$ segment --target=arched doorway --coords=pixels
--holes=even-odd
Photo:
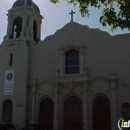
[[[53,130],[53,115],[54,111],[53,113],[54,109],[54,105],[53,101],[49,98],[46,98],[42,100],[40,104],[39,118],[39,122],[45,129],[46,130]]]
[[[13,105],[11,100],[9,99],[8,99],[4,101],[3,106],[2,120],[4,122],[11,122],[12,120],[12,113]]]
[[[111,126],[110,115],[110,104],[109,99],[104,96],[99,96],[95,98],[93,102],[93,130],[111,130]]]
[[[80,99],[81,98],[79,98],[75,96],[71,96],[69,97],[64,101],[63,110],[63,129],[66,130],[82,130],[82,103]]]
[[[122,109],[122,118],[129,120],[130,120],[130,103],[126,102],[124,104],[123,102]]]

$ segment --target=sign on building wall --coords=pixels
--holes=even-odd
[[[4,91],[4,95],[13,95],[14,79],[14,70],[7,70],[5,73],[5,82]]]

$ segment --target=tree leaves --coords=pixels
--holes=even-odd
[[[102,15],[101,15],[99,20],[102,25],[104,26],[109,25],[111,30],[112,31],[113,31],[118,27],[120,27],[122,29],[129,29],[130,31],[130,0],[67,0],[67,1],[69,4],[78,5],[79,9],[79,13],[80,12],[82,17],[89,17],[90,13],[89,12],[89,7],[94,7],[98,9],[102,9]],[[58,4],[59,0],[50,0],[51,2],[56,4],[57,2]]]

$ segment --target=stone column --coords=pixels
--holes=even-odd
[[[117,118],[116,111],[117,111],[116,108],[116,93],[115,92],[116,84],[117,78],[116,80],[115,74],[113,71],[111,74],[111,129],[113,130],[117,130],[117,121],[116,116]]]
[[[34,78],[32,88],[32,118],[31,123],[34,124],[36,123],[36,78]]]
[[[81,74],[83,74],[84,61],[83,58],[83,46],[80,46],[79,51],[79,61],[80,69],[79,67],[80,73]]]
[[[6,36],[6,40],[10,39],[10,14],[8,14],[8,24]]]
[[[87,102],[88,104],[87,95],[87,80],[84,80],[83,85],[83,130],[88,130],[88,117],[87,119],[88,115],[88,107]]]
[[[40,42],[41,38],[41,28],[42,20],[44,17],[43,18],[40,14],[40,16],[38,16],[37,27],[37,36]]]
[[[65,68],[64,63],[64,54],[63,49],[60,49],[60,76],[63,76]]]
[[[12,28],[11,26],[14,26],[10,24],[12,23],[11,20],[11,14],[10,10],[8,14],[7,17],[8,15],[8,20],[7,33],[6,40],[10,39],[11,31],[12,31],[11,27]],[[10,30],[10,29],[11,29],[11,30]]]
[[[58,86],[59,88],[58,83],[55,83],[54,88],[55,86],[54,95],[54,120],[53,124],[54,122],[53,127],[54,130],[58,130],[59,127],[58,124],[59,126],[58,122],[58,118],[59,120],[58,115],[59,110],[58,103]]]
[[[25,37],[26,25],[26,13],[24,11],[22,22],[22,28],[21,37]]]
[[[33,13],[31,16],[30,14],[30,19],[29,23],[30,27],[29,25],[30,31],[29,30],[30,33],[30,38],[33,39],[33,22],[34,18]]]

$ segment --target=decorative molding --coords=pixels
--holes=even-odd
[[[71,87],[76,86],[77,87],[78,86],[82,86],[83,84],[83,82],[81,81],[75,81],[71,80],[73,81],[60,82],[60,86],[63,87],[69,86],[69,88],[71,84]]]
[[[25,105],[21,104],[17,104],[16,107],[23,107]]]
[[[19,45],[19,40],[17,39],[18,40],[15,39],[11,39],[13,40],[9,40],[11,41],[6,43],[6,40],[4,44],[5,44],[6,48],[7,49],[11,50],[17,48]]]
[[[50,81],[49,83],[49,80],[44,80],[40,82],[36,85],[39,87],[43,84],[47,83],[51,85],[52,85],[54,84]]]
[[[90,83],[92,83],[98,80],[103,80],[107,82],[110,82],[110,79],[107,78],[102,76],[97,76],[99,77],[96,77],[90,80]]]

